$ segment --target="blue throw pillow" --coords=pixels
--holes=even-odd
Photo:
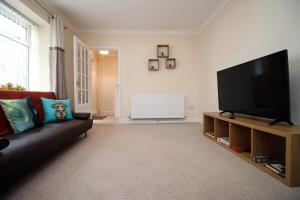
[[[51,99],[41,98],[42,103],[44,112],[44,123],[55,122],[65,121],[68,120],[72,120],[73,118],[71,110],[71,106],[70,99],[62,100],[57,100]]]
[[[33,101],[31,97],[27,97],[23,99],[22,99],[0,100],[0,104],[9,122],[15,133],[20,133],[35,127],[38,127],[42,125],[42,123],[39,119],[39,117],[36,109],[33,103]]]

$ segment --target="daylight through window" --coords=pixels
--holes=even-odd
[[[18,14],[2,3],[0,3],[0,56],[0,86],[9,83],[18,84],[28,89],[29,85],[29,75],[30,53],[30,40],[31,30],[32,24],[24,18]]]

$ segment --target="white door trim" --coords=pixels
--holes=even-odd
[[[98,50],[102,49],[113,50],[117,50],[118,54],[118,75],[117,79],[118,85],[118,94],[115,100],[116,103],[115,108],[115,116],[120,120],[121,102],[121,65],[120,61],[121,55],[120,47],[112,47],[100,46],[97,46],[93,47],[89,47],[89,50]]]
[[[74,64],[73,69],[74,75],[74,86],[73,84],[74,90],[74,108],[75,112],[91,112],[91,89],[91,78],[90,61],[88,51],[89,49],[87,45],[83,42],[75,35],[73,37],[73,59]],[[83,105],[79,105],[78,101],[77,86],[77,80],[78,76],[77,74],[78,64],[78,60],[77,56],[78,51],[77,46],[79,44],[83,47],[84,47],[87,52],[87,67],[88,71],[87,72],[88,82],[88,86],[87,90],[88,94],[88,99],[87,104]],[[82,80],[81,83],[82,84],[83,84]]]

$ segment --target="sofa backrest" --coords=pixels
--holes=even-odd
[[[0,90],[0,99],[21,99],[26,97],[31,96],[40,118],[40,120],[44,121],[44,114],[42,104],[40,100],[41,96],[42,97],[50,99],[56,99],[55,94],[52,92],[41,92],[21,91],[12,91]],[[13,132],[11,127],[0,105],[0,135],[2,135],[9,134]]]

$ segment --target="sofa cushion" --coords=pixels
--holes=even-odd
[[[33,100],[33,102],[36,108],[39,115],[40,120],[43,121],[44,121],[44,114],[42,105],[40,99],[40,97],[42,97],[50,99],[56,99],[55,94],[52,92],[39,92],[19,91],[14,91],[0,90],[0,99],[21,99],[26,97],[31,96]],[[0,108],[0,135],[5,135],[11,133],[13,133],[13,131],[1,107]]]
[[[40,120],[37,112],[32,100],[32,97],[27,97],[23,99],[18,99],[0,100],[0,104],[2,108],[5,113],[8,120],[15,133],[20,133],[32,128],[41,126],[42,124]]]
[[[70,99],[62,100],[56,100],[44,98],[41,98],[42,103],[44,111],[44,123],[55,122],[59,122],[63,121],[72,120],[73,118],[71,108],[71,104]]]
[[[91,115],[90,113],[77,113],[73,112],[72,114],[75,119],[79,119],[84,120],[90,119]]]
[[[35,164],[52,154],[64,146],[71,139],[92,128],[92,120],[73,120],[60,123],[55,123],[45,124],[44,126],[30,130],[21,134],[11,134],[3,136],[2,137],[10,141],[10,145],[4,149],[0,153],[0,164],[1,168],[0,173],[0,182],[5,181],[8,177],[16,175],[31,167]]]

